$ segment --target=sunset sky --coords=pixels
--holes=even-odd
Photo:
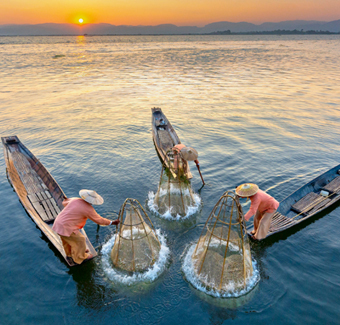
[[[192,25],[202,26],[211,22],[224,21],[236,22],[245,21],[254,23],[273,22],[288,20],[315,20],[330,21],[340,19],[340,0],[170,0],[72,0],[51,0],[47,1],[37,0],[6,0],[0,2],[0,24],[28,24],[51,23],[76,23],[81,17],[84,23],[108,23],[116,25],[153,25],[169,23],[181,26]]]

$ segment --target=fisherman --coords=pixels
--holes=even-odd
[[[86,240],[79,230],[85,226],[87,219],[89,219],[101,226],[118,225],[120,221],[118,219],[114,221],[104,218],[97,214],[92,205],[99,205],[103,204],[104,200],[101,196],[94,191],[84,189],[79,192],[80,198],[66,198],[64,195],[64,200],[62,203],[65,208],[60,212],[55,220],[52,229],[60,236],[66,254],[68,259],[72,259],[76,264],[80,264],[85,260],[91,259],[93,257],[86,248]]]
[[[241,185],[236,188],[236,193],[239,197],[244,198],[250,198],[251,204],[249,211],[244,215],[244,218],[247,222],[254,214],[254,229],[251,233],[252,238],[255,239],[260,240],[266,237],[269,230],[272,218],[278,207],[279,206],[279,202],[273,198],[273,197],[258,188],[257,184],[247,183]]]
[[[183,163],[183,169],[186,173],[187,169],[187,161],[194,161],[196,164],[196,166],[199,166],[198,155],[197,151],[194,148],[188,147],[181,143],[176,145],[172,148],[172,150],[175,156],[174,159],[174,167],[176,171],[178,167],[178,158],[179,154],[182,159]]]

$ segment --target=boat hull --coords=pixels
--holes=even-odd
[[[282,201],[273,217],[269,231],[266,237],[267,238],[275,234],[286,230],[293,227],[326,211],[337,206],[340,202],[340,165],[338,165],[312,180],[297,190]],[[253,225],[247,229],[249,236],[253,229]]]
[[[177,134],[169,121],[165,115],[160,108],[152,108],[152,127],[153,141],[158,155],[161,162],[164,167],[170,169],[172,172],[174,169],[167,155],[175,145],[180,144],[181,142]],[[188,164],[187,171],[185,175],[187,179],[191,179],[193,177]],[[172,173],[175,180],[178,176],[173,172]]]
[[[4,154],[8,179],[18,196],[19,200],[31,218],[54,246],[58,250],[69,266],[73,266],[77,265],[67,258],[59,235],[52,230],[53,223],[58,214],[63,208],[62,202],[65,195],[61,188],[51,175],[42,164],[21,142],[15,135],[10,137],[1,137],[4,149]],[[88,238],[83,228],[80,232],[85,236],[87,248],[94,258],[97,253]]]

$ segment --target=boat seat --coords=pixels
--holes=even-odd
[[[338,176],[329,183],[322,188],[324,190],[333,193],[340,193],[340,176]]]
[[[300,214],[304,214],[306,215],[314,213],[321,208],[327,204],[331,199],[327,198],[324,197],[314,192],[310,192],[293,205],[292,205],[291,209],[296,212]]]

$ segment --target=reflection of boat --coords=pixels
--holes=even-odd
[[[152,126],[153,138],[156,149],[162,163],[166,168],[170,169],[172,173],[174,178],[177,178],[177,173],[173,172],[175,169],[173,165],[174,158],[172,154],[172,148],[176,145],[181,143],[181,142],[174,129],[160,108],[152,108]],[[185,175],[187,179],[191,179],[192,175],[188,163]]]
[[[340,200],[340,164],[314,179],[293,193],[281,202],[277,211],[273,217],[267,237],[292,227],[310,218],[332,206]],[[252,225],[248,230],[248,235],[253,229]]]
[[[36,224],[58,250],[70,266],[77,265],[72,261],[68,261],[59,235],[52,230],[53,223],[58,214],[63,208],[62,204],[64,193],[60,187],[51,175],[42,164],[20,141],[17,136],[1,137],[4,148],[4,153],[7,169],[7,173],[9,181],[18,195],[20,201],[30,216]],[[86,235],[84,229],[81,229],[82,234],[85,236],[87,247],[93,256],[98,255]]]

